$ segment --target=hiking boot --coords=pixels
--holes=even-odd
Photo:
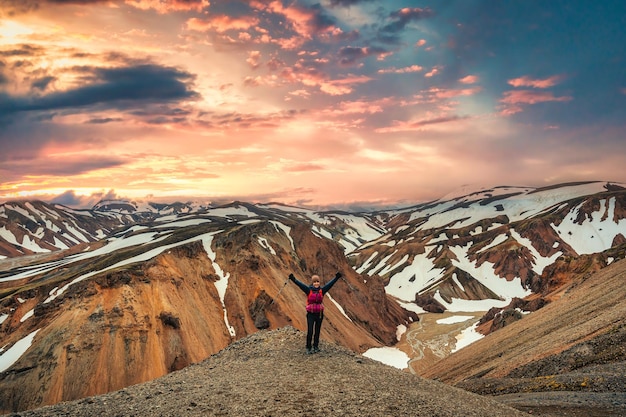
[[[310,354],[314,353],[312,349],[311,348],[307,348],[306,350],[306,354]]]
[[[317,347],[313,347],[312,352],[313,353],[319,353],[320,351],[321,350]]]

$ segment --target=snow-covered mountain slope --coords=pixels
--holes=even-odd
[[[384,219],[388,232],[379,238],[363,245],[348,255],[359,273],[380,276],[385,280],[387,292],[410,305],[415,303],[430,311],[485,311],[492,307],[504,307],[515,297],[523,298],[535,293],[546,294],[557,285],[554,274],[574,259],[582,258],[600,268],[623,256],[626,239],[626,190],[621,185],[592,182],[560,185],[538,189],[527,187],[498,187],[406,209],[378,213],[378,218]]]
[[[76,210],[59,205],[48,204],[40,201],[22,201],[5,203],[0,205],[0,259],[40,253],[47,253],[69,248],[83,243],[94,242],[109,236],[111,232],[125,225],[134,224],[142,218],[129,214],[123,214],[111,212],[102,212],[91,210]]]
[[[117,229],[137,224],[147,225],[174,222],[181,224],[190,216],[192,223],[198,214],[208,218],[212,216],[219,216],[230,211],[228,205],[223,207],[188,202],[167,204],[147,203],[139,203],[122,200],[106,200],[98,203],[90,210],[76,210],[58,205],[52,205],[38,201],[30,202],[11,202],[0,205],[0,259],[50,252],[69,248],[82,243],[91,242],[106,238]],[[255,205],[242,202],[234,202],[235,206],[245,208],[244,216],[254,213],[265,216],[302,221],[312,225],[314,233],[320,237],[334,240],[343,247],[345,252],[351,252],[363,244],[384,234],[386,230],[363,214],[342,212],[325,212],[278,204],[259,204]]]
[[[264,208],[273,212],[279,215],[289,215],[289,217],[304,221],[312,225],[314,233],[321,237],[334,240],[343,247],[345,252],[348,253],[353,251],[364,244],[378,238],[386,233],[386,229],[365,213],[354,213],[335,211],[317,211],[296,207],[277,204],[259,204],[258,207]]]
[[[92,207],[92,211],[105,212],[113,212],[123,214],[138,214],[146,217],[161,216],[175,214],[180,214],[196,212],[201,212],[213,206],[209,203],[190,202],[180,203],[182,202],[168,203],[140,202],[125,200],[102,200]]]

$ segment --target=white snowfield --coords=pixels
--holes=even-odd
[[[399,210],[394,213],[411,212],[411,219],[428,218],[412,232],[447,226],[448,230],[472,225],[479,221],[506,214],[510,222],[529,218],[545,211],[553,209],[568,200],[604,191],[604,183],[585,184],[565,186],[549,190],[536,192],[531,188],[504,187],[476,192],[468,197],[449,196],[422,210]],[[614,221],[615,197],[600,200],[600,208],[580,224],[575,222],[581,206],[573,208],[559,225],[551,225],[563,240],[580,255],[601,252],[610,248],[614,238],[620,234],[626,236],[626,220]],[[392,265],[387,263],[390,256],[379,260],[375,252],[357,269],[358,273],[389,275],[390,279],[386,289],[389,294],[406,303],[411,303],[417,294],[442,278],[445,271],[435,267],[434,261],[425,254],[414,255],[412,262],[406,257]],[[513,297],[526,297],[531,291],[523,288],[520,276],[508,281],[495,274],[493,264],[484,261],[480,266],[468,260],[471,247],[471,243],[464,246],[448,246],[456,257],[451,260],[454,266],[470,274],[504,300],[490,300],[470,301],[453,298],[450,304],[438,295],[434,297],[450,311],[486,311],[490,308],[507,306]],[[498,235],[487,247],[482,248],[480,252],[493,248],[511,238],[530,250],[534,259],[532,270],[540,276],[545,268],[555,262],[562,252],[558,251],[550,257],[542,257],[529,240],[522,237],[514,228],[507,234]],[[461,203],[498,195],[507,197],[482,205],[476,203],[451,209]],[[426,253],[449,241],[444,234],[426,244]],[[379,237],[378,242],[392,247],[401,243],[390,234]],[[478,228],[473,235],[488,231]],[[455,283],[463,290],[459,281],[455,279]],[[448,198],[459,198],[456,200],[445,200]],[[555,240],[554,248],[559,244]]]
[[[364,216],[356,214],[332,212],[323,212],[297,207],[275,204],[259,204],[258,206],[263,208],[270,209],[279,213],[287,213],[308,219],[314,222],[313,232],[319,236],[324,238],[333,239],[332,233],[325,227],[338,220],[344,223],[348,227],[342,235],[339,242],[344,249],[345,254],[352,252],[366,242],[376,239],[381,236],[386,232],[379,226],[373,223]]]
[[[574,222],[579,213],[580,206],[573,209],[564,221],[558,226],[554,225],[552,226],[557,232],[562,240],[569,244],[579,255],[588,254],[601,252],[610,248],[616,235],[620,233],[626,236],[626,219],[614,222],[615,198],[607,199],[599,201],[601,205],[600,210],[592,214],[591,218],[584,220],[581,225]]]

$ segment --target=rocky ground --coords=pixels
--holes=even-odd
[[[455,384],[457,387],[483,395],[490,395],[499,401],[512,406],[517,409],[532,412],[536,415],[547,413],[561,416],[584,417],[597,417],[626,416],[626,338],[626,325],[620,325],[607,332],[577,344],[564,351],[530,363],[515,369],[505,377],[497,378],[472,378]]]
[[[598,417],[611,417],[626,416],[626,362],[621,362],[601,365],[595,365],[559,374],[531,377],[482,379],[466,380],[455,386],[483,395],[489,395],[498,401],[523,411],[539,416]]]
[[[99,417],[138,416],[302,416],[306,415],[327,416],[422,416],[454,417],[458,416],[513,417],[529,416],[524,412],[518,411],[494,400],[434,381],[425,379],[366,358],[334,344],[321,342],[321,353],[306,355],[304,351],[304,334],[290,326],[272,331],[261,331],[237,342],[206,360],[147,383],[131,386],[116,392],[9,415],[26,417],[45,416]]]

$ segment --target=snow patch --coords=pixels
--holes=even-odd
[[[467,300],[452,297],[451,303],[446,302],[440,294],[438,290],[433,297],[446,308],[449,312],[483,312],[488,310],[493,307],[503,308],[510,304],[511,299],[499,300],[490,299],[480,300]]]
[[[616,222],[614,220],[615,205],[616,203],[615,197],[611,197],[607,203],[606,199],[601,201],[599,210],[591,214],[580,224],[576,223],[576,218],[580,211],[582,204],[572,209],[570,212],[558,226],[552,224],[553,229],[559,234],[560,238],[573,248],[580,255],[598,253],[610,248],[615,237],[619,234],[626,235],[626,219],[622,219]],[[604,216],[606,220],[601,220]]]
[[[523,298],[531,294],[531,290],[523,288],[520,277],[516,277],[510,281],[500,277],[495,274],[495,268],[493,263],[486,261],[479,266],[469,260],[468,252],[472,244],[464,246],[451,246],[449,249],[453,252],[457,259],[451,259],[452,264],[456,267],[470,274],[471,276],[476,277],[479,282],[496,294],[509,299],[516,297]]]
[[[379,347],[375,348],[372,348],[363,353],[363,357],[364,356],[374,360],[399,369],[405,369],[408,367],[408,363],[410,359],[407,354],[399,349],[392,347]]]
[[[326,294],[326,295],[333,303],[339,310],[342,314],[342,315],[352,322],[352,319],[348,316],[343,308],[330,294]]]
[[[30,309],[20,320],[21,324],[22,323],[31,317],[35,316],[34,315],[34,309]]]
[[[423,289],[429,284],[442,276],[444,269],[434,267],[432,260],[428,258],[426,253],[416,255],[411,263],[399,272],[394,274],[385,288],[387,294],[392,295],[397,298],[404,301],[411,302],[415,301],[415,295]]]
[[[437,320],[436,323],[439,324],[451,324],[460,323],[468,320],[474,318],[474,316],[468,316],[459,315],[455,316],[452,316],[442,319]]]
[[[402,325],[398,325],[396,329],[396,337],[397,341],[400,341],[402,336],[407,332],[407,328],[405,325],[401,324]]]
[[[218,292],[223,309],[224,315],[224,321],[231,337],[236,337],[235,329],[229,323],[227,311],[224,300],[226,291],[228,286],[228,280],[230,276],[230,273],[225,273],[216,261],[216,253],[212,250],[211,245],[213,238],[213,236],[220,232],[214,232],[204,236],[202,239],[202,243],[211,261],[216,273],[221,278],[214,283],[214,284]]]
[[[8,369],[16,363],[25,352],[29,349],[32,344],[33,340],[36,335],[41,329],[38,329],[18,341],[10,348],[4,352],[0,356],[0,372],[3,372]]]
[[[257,239],[260,245],[269,251],[272,255],[276,255],[276,252],[273,248],[269,243],[266,238],[261,237],[257,237],[259,238]]]
[[[473,326],[469,327],[465,329],[455,337],[457,342],[456,342],[455,346],[451,352],[451,354],[485,337],[477,331],[478,323]]]
[[[377,250],[376,252],[372,253],[370,257],[355,271],[360,274],[361,274],[366,270],[368,269],[370,265],[373,260],[378,254]]]
[[[278,231],[282,230],[291,243],[291,247],[294,251],[295,249],[295,245],[293,240],[290,234],[291,228],[287,226],[282,223],[275,221],[271,221],[271,223],[275,226]]]

